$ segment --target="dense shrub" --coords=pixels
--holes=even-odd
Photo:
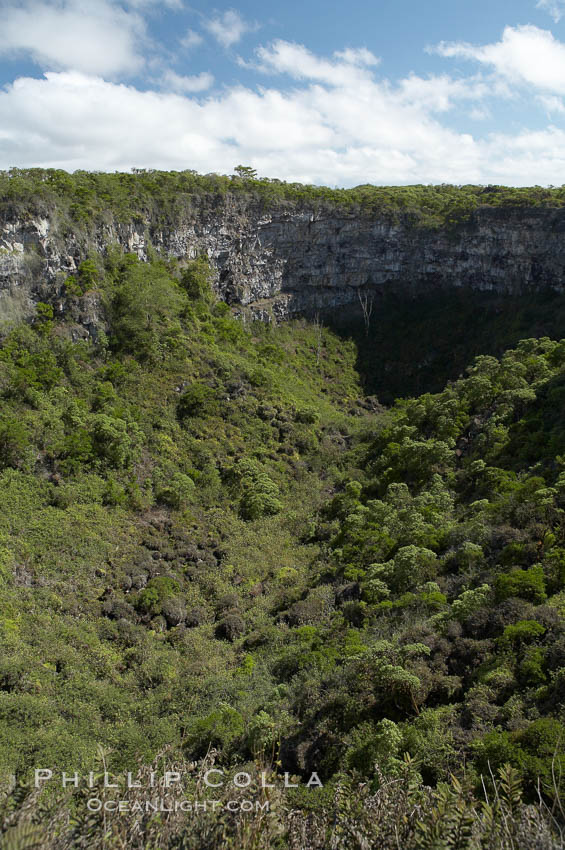
[[[219,409],[217,393],[212,387],[202,383],[193,383],[181,396],[178,403],[178,415],[181,420],[190,417],[208,417],[216,415]]]
[[[238,767],[251,757],[289,774],[320,764],[329,806],[357,804],[345,785],[362,778],[369,794],[389,785],[434,801],[425,846],[436,846],[455,790],[448,776],[477,785],[461,794],[472,808],[475,828],[481,816],[479,775],[489,763],[504,770],[525,799],[536,801],[536,775],[542,777],[541,800],[553,799],[551,764],[560,765],[559,739],[564,693],[563,529],[565,436],[560,426],[560,383],[565,363],[551,339],[529,340],[499,358],[482,358],[442,392],[401,399],[387,407],[363,397],[352,342],[308,321],[275,325],[239,321],[198,287],[199,262],[184,273],[182,261],[139,260],[111,249],[78,272],[74,282],[95,287],[108,323],[106,339],[75,341],[79,292],[68,292],[69,308],[6,334],[0,347],[0,592],[0,764],[5,773],[26,777],[37,762],[75,771],[94,763],[97,741],[113,751],[103,758],[117,771],[151,759],[164,746],[185,746],[187,757]],[[95,216],[99,177],[80,177]],[[162,192],[159,175],[146,176],[154,191]],[[383,836],[371,833],[366,846],[380,845]],[[227,191],[220,177],[209,184]]]
[[[514,570],[510,573],[497,576],[495,583],[496,600],[499,602],[514,596],[522,598],[537,604],[546,600],[544,572],[540,564],[527,570]]]

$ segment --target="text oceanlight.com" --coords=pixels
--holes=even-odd
[[[131,770],[122,774],[99,773],[58,772],[48,768],[35,769],[35,787],[40,788],[53,783],[65,789],[87,789],[93,792],[86,804],[89,811],[113,814],[168,813],[179,812],[195,814],[222,811],[234,813],[269,812],[271,803],[268,797],[268,789],[292,789],[302,785],[309,788],[322,788],[323,784],[315,771],[307,780],[301,780],[286,773],[281,776],[263,771],[255,775],[245,771],[228,774],[220,768],[210,768],[202,776],[204,787],[212,791],[222,789],[246,789],[257,794],[257,798],[249,798],[225,800],[211,799],[191,799],[183,796],[185,780],[193,777],[175,770],[155,771],[142,779]],[[128,790],[133,792],[146,791],[146,796],[136,793],[131,800],[122,796]]]
[[[172,800],[168,798],[148,799],[140,801],[123,799],[119,800],[103,800],[97,797],[92,797],[87,802],[87,807],[90,811],[123,814],[158,812],[163,813],[182,812],[195,814],[213,812],[220,810],[232,812],[253,812],[270,811],[270,800],[232,800],[225,802],[217,800]]]

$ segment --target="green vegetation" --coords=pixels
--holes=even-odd
[[[229,193],[235,202],[240,198],[247,203],[269,206],[288,202],[301,203],[320,208],[335,206],[355,212],[379,213],[394,219],[401,217],[420,227],[456,227],[469,221],[479,207],[514,208],[562,208],[565,204],[565,187],[532,187],[425,185],[386,187],[363,185],[350,189],[335,189],[257,177],[253,169],[239,165],[231,177],[217,174],[199,175],[195,171],[167,172],[148,169],[134,169],[132,174],[117,172],[113,174],[81,171],[71,173],[54,169],[12,169],[0,173],[0,204],[13,209],[47,211],[55,207],[75,228],[94,219],[104,220],[109,213],[124,221],[141,221],[150,213],[163,222],[179,217],[189,210],[202,212],[213,207]]]
[[[324,322],[345,340],[354,340],[357,346],[357,367],[366,395],[377,395],[381,403],[392,404],[396,398],[422,395],[426,392],[440,392],[448,380],[454,380],[463,375],[476,356],[486,354],[501,357],[508,348],[513,348],[523,339],[531,336],[561,339],[565,325],[565,301],[560,293],[549,291],[518,295],[461,290],[420,293],[416,299],[402,294],[379,294],[375,300],[371,332],[367,336],[361,313],[337,311],[326,316]]]
[[[239,323],[212,295],[205,261],[150,263],[112,251],[83,263],[75,280],[66,285],[69,300],[97,296],[108,325],[95,339],[74,341],[72,321],[39,304],[35,322],[11,329],[0,348],[0,769],[21,784],[3,789],[5,847],[296,847],[300,829],[311,830],[312,846],[322,848],[339,817],[337,847],[557,848],[565,771],[565,342],[528,338],[498,358],[480,355],[465,375],[437,393],[398,400],[387,409],[363,397],[353,342],[304,321],[280,326]],[[109,824],[80,806],[81,795],[29,794],[25,785],[37,765],[68,771],[94,769],[102,754],[110,771],[146,770],[157,755],[188,766],[195,789],[198,770],[212,763],[229,771],[245,764],[307,778],[315,770],[326,787],[278,795],[279,814],[227,823],[223,818],[144,820],[142,831],[129,834],[127,818]],[[19,178],[71,197],[87,176],[29,172],[4,178],[3,193]],[[108,177],[108,207],[123,177],[150,194],[160,174]],[[209,180],[265,184],[249,176]]]

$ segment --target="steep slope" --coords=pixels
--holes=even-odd
[[[23,771],[37,761],[75,767],[93,757],[98,741],[114,747],[116,766],[175,741],[197,758],[215,745],[228,763],[255,753],[253,716],[263,716],[266,734],[289,771],[317,770],[327,781],[344,766],[371,777],[375,758],[394,768],[403,750],[417,758],[427,780],[439,779],[464,756],[495,764],[498,745],[532,783],[538,770],[551,796],[550,763],[561,740],[564,558],[561,405],[565,346],[547,339],[526,341],[502,358],[480,357],[468,376],[440,393],[398,403],[389,411],[359,397],[353,347],[319,326],[254,324],[245,330],[207,290],[203,264],[194,261],[177,280],[164,265],[115,254],[97,283],[112,333],[108,339],[72,342],[47,312],[7,336],[1,353],[3,406],[0,427],[4,655],[0,677],[4,767]],[[529,728],[547,736],[547,759],[529,763]],[[386,728],[396,743],[379,744]]]
[[[101,175],[35,170],[6,172],[0,178],[0,284],[3,292],[2,311],[6,315],[30,312],[34,300],[60,301],[62,283],[92,251],[102,253],[113,243],[145,260],[153,249],[166,257],[191,258],[205,253],[213,263],[215,291],[228,303],[250,308],[253,316],[285,318],[348,307],[359,313],[360,300],[391,291],[415,296],[444,288],[521,294],[547,288],[562,292],[565,264],[563,190],[511,190],[500,187],[409,187],[395,188],[362,187],[346,191],[217,176],[199,177],[192,172]],[[85,326],[96,325],[85,316]]]
[[[439,391],[383,404],[362,390],[374,371],[377,346],[392,360],[402,323],[413,326],[420,345],[403,353],[394,380],[401,385],[404,366],[435,337],[444,346],[453,304],[470,317],[474,301],[429,296],[427,302],[381,301],[397,325],[357,329],[365,350],[315,316],[276,323],[235,316],[217,296],[217,270],[203,257],[163,258],[153,249],[145,259],[109,244],[101,254],[78,253],[56,289],[31,268],[29,293],[42,294],[29,321],[6,324],[0,350],[0,744],[2,845],[8,848],[214,848],[326,847],[331,833],[336,847],[478,848],[558,847],[565,769],[565,340],[525,339],[498,357],[483,355]],[[122,773],[118,794],[141,803],[124,779],[128,769],[146,777],[174,764],[185,773],[184,795],[213,796],[202,778],[211,766],[230,775],[242,770],[274,777],[275,790],[253,789],[276,808],[233,818],[223,805],[252,793],[242,789],[217,790],[223,803],[200,820],[182,809],[112,818],[89,807],[90,789],[28,788],[34,768]],[[560,296],[531,294],[509,330],[497,300],[488,318],[498,346],[528,326],[528,305],[546,322],[560,316]],[[427,373],[438,383],[447,370],[441,350]],[[483,341],[463,339],[456,359]],[[304,787],[313,771],[325,787]],[[285,772],[297,787],[284,789]]]

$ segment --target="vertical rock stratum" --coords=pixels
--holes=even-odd
[[[38,299],[62,306],[63,282],[91,252],[103,252],[114,243],[144,259],[152,249],[168,257],[191,258],[205,252],[214,268],[217,294],[230,304],[249,308],[257,317],[285,318],[359,305],[359,293],[404,292],[418,296],[444,287],[517,294],[546,289],[563,290],[565,275],[565,210],[546,208],[478,208],[466,222],[455,227],[422,227],[407,218],[328,208],[322,210],[299,203],[275,204],[271,210],[244,197],[226,196],[219,205],[172,219],[151,214],[121,221],[109,214],[101,220],[74,228],[54,209],[43,215],[7,208],[0,213],[0,315],[4,320],[31,315]],[[84,323],[87,327],[93,321],[90,309]]]

